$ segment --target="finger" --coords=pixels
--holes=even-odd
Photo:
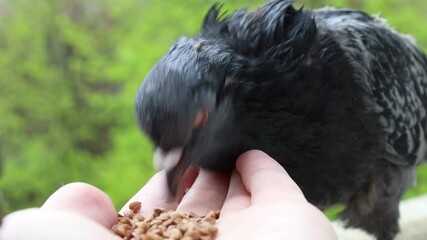
[[[233,171],[231,178],[229,187],[227,195],[222,208],[221,211],[221,215],[231,214],[237,211],[248,208],[251,204],[251,197],[250,195],[244,186],[240,175],[237,171]]]
[[[41,208],[44,210],[60,210],[69,211],[80,214],[93,220],[107,227],[110,227],[117,222],[117,214],[112,202],[108,195],[97,188],[88,184],[82,183],[71,183],[62,187],[49,197]]]
[[[300,189],[283,168],[273,159],[266,154],[260,151],[252,150],[241,155],[236,162],[236,168],[242,177],[243,183],[251,196],[252,205],[260,202],[264,203],[288,200],[291,198],[295,198],[304,200],[305,199]]]
[[[184,212],[191,212],[195,213],[199,215],[204,215],[213,210],[217,210],[221,209],[223,203],[227,192],[229,178],[226,174],[204,170],[200,170],[199,175],[190,189],[185,195],[182,200],[177,209],[177,211]]]
[[[154,208],[164,208],[167,210],[172,210],[176,209],[177,203],[172,195],[171,195],[167,185],[166,175],[165,171],[160,171],[153,176],[139,192],[134,195],[120,211],[122,214],[125,209],[128,209],[129,204],[135,201],[138,201],[142,203],[141,210],[144,215],[150,214]]]
[[[73,240],[77,239],[82,240],[121,240],[109,230],[100,224],[79,214],[68,211],[47,211],[40,209],[26,209],[11,214],[5,218],[1,227],[0,235],[0,239],[5,240],[23,240],[27,239],[36,240],[54,240],[58,239],[65,240]]]

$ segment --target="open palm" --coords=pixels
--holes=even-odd
[[[221,209],[221,215],[217,222],[218,230],[217,240],[233,239],[336,239],[335,234],[326,217],[316,208],[306,201],[302,193],[283,168],[267,155],[259,151],[249,151],[238,158],[236,165],[236,169],[229,178],[218,173],[201,170],[191,188],[178,204],[169,193],[166,182],[166,174],[162,172],[157,173],[129,202],[138,201],[142,202],[142,213],[148,214],[156,207],[162,207],[168,210],[176,210],[182,212],[192,212],[202,215],[212,210]],[[4,240],[34,239],[72,239],[93,240],[100,239],[107,240],[120,239],[108,230],[117,220],[114,208],[108,196],[101,191],[89,185],[81,183],[75,183],[64,186],[51,196],[40,209],[23,210],[15,213],[6,218],[0,234],[0,238]]]

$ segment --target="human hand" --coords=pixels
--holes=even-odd
[[[337,239],[329,221],[321,211],[307,202],[299,188],[279,164],[263,152],[257,151],[248,151],[239,157],[236,163],[236,169],[229,180],[219,173],[206,171],[201,171],[191,188],[176,207],[177,211],[186,212],[193,212],[199,215],[204,215],[212,210],[221,209],[221,214],[216,224],[219,230],[217,240],[238,239],[313,239],[319,240]],[[157,199],[156,204],[167,209],[175,209],[166,188],[163,197]],[[136,201],[149,202],[154,199],[142,199],[137,196],[129,202]],[[163,203],[158,199],[166,199]],[[152,210],[151,204],[148,209]]]
[[[336,238],[331,226],[325,216],[317,209],[306,201],[299,189],[279,164],[263,153],[258,151],[250,151],[239,157],[230,181],[219,173],[211,172],[202,170],[191,188],[180,203],[176,202],[167,189],[165,172],[158,172],[129,202],[138,201],[142,202],[142,214],[149,214],[154,207],[162,207],[168,210],[175,210],[183,212],[192,212],[202,215],[213,209],[221,209],[221,215],[217,222],[219,230],[217,239],[332,239]],[[107,240],[120,239],[108,230],[117,220],[115,211],[111,202],[106,194],[88,184],[75,183],[64,186],[51,196],[40,209],[23,210],[12,214],[5,219],[0,238],[4,240],[36,239],[73,239],[90,240],[102,239]]]

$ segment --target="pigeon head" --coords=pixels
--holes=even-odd
[[[229,77],[227,68],[232,60],[227,49],[216,43],[210,43],[200,38],[187,38],[183,37],[174,43],[167,54],[154,66],[143,82],[137,94],[136,101],[136,117],[139,125],[146,134],[151,138],[156,148],[154,159],[155,166],[167,170],[169,186],[173,193],[177,192],[182,177],[189,167],[222,168],[233,166],[233,162],[227,163],[227,159],[232,159],[232,153],[235,143],[236,124],[234,120],[233,99],[227,96],[223,91]],[[216,159],[223,159],[225,163],[220,163]]]

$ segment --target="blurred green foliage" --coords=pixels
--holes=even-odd
[[[75,181],[83,181],[94,185],[109,193],[117,207],[121,205],[148,180],[154,172],[152,168],[152,146],[141,134],[134,121],[134,96],[143,78],[156,61],[166,52],[170,43],[181,35],[191,35],[197,33],[204,15],[214,1],[184,0],[179,1],[129,0],[114,1],[110,0],[0,0],[0,201],[3,211],[8,212],[25,207],[38,206],[56,189],[64,184]],[[427,0],[409,0],[405,2],[394,0],[359,1],[355,0],[309,0],[296,2],[308,8],[327,6],[351,7],[361,9],[373,14],[379,13],[400,31],[413,34],[422,48],[427,49],[427,14]],[[419,185],[407,193],[406,198],[427,192],[427,166],[422,166],[418,172]],[[230,11],[245,6],[255,7],[264,2],[259,0],[224,0],[225,8]]]

